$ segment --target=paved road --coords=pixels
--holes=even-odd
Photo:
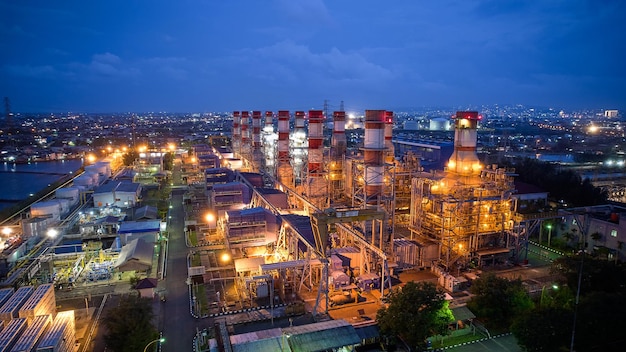
[[[168,227],[169,235],[166,275],[165,280],[160,284],[164,287],[167,300],[160,305],[159,314],[160,328],[167,341],[162,345],[162,352],[191,350],[194,336],[197,328],[202,329],[203,327],[199,325],[200,321],[191,315],[190,308],[188,285],[186,284],[187,272],[187,256],[189,252],[185,242],[184,231],[184,221],[185,217],[182,202],[184,191],[174,189],[172,193],[169,223]],[[180,170],[180,165],[174,166]]]
[[[445,349],[446,352],[450,351],[455,352],[520,352],[523,350],[519,347],[515,338],[513,335],[505,335],[507,336],[498,337],[468,344],[463,346],[453,347]]]

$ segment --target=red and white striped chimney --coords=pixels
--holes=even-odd
[[[479,160],[476,152],[477,138],[477,126],[478,122],[483,117],[476,111],[459,111],[452,117],[455,122],[454,151],[447,164],[449,170],[463,175],[480,174],[483,167]]]
[[[385,153],[385,163],[393,164],[395,160],[394,151],[394,147],[392,142],[393,130],[393,117],[394,115],[392,111],[386,111],[385,114],[384,136],[385,148],[386,148]]]
[[[333,131],[331,141],[331,154],[332,158],[329,169],[330,173],[330,180],[338,180],[342,179],[343,169],[343,158],[346,152],[347,144],[345,132],[345,127],[346,113],[343,111],[335,111],[333,114]]]
[[[242,152],[243,154],[245,149],[245,151],[249,150],[250,140],[250,132],[248,128],[249,128],[250,121],[249,112],[247,111],[242,111],[241,114],[241,146]]]
[[[278,161],[281,163],[289,163],[290,156],[289,155],[289,117],[290,119],[289,111],[282,110],[278,112]]]
[[[253,111],[252,114],[252,145],[255,150],[257,150],[261,148],[261,120],[262,114],[261,116],[261,111]]]
[[[309,110],[308,141],[308,174],[311,176],[321,176],[323,169],[322,170],[323,160],[323,124],[324,116],[322,110]]]
[[[241,151],[240,152],[241,140],[241,128],[240,124],[241,120],[240,112],[238,111],[234,111],[233,114],[233,125],[232,140],[233,152],[238,155]]]
[[[268,133],[274,132],[273,131],[273,112],[271,111],[266,111],[265,114],[265,124],[264,131]]]
[[[365,110],[365,117],[364,154],[365,176],[365,187],[367,203],[374,202],[376,197],[382,195],[384,166],[385,134],[384,126],[385,120],[385,110]]]

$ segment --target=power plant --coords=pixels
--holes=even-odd
[[[395,155],[392,141],[394,118],[392,110],[365,110],[363,142],[356,148],[348,148],[346,136],[346,112],[334,111],[331,118],[322,110],[297,111],[293,114],[283,109],[277,114],[277,125],[275,130],[272,112],[265,112],[265,124],[261,133],[261,111],[252,111],[252,138],[248,133],[249,111],[233,112],[232,146],[235,159],[241,159],[241,169],[234,173],[230,181],[247,185],[251,190],[249,203],[208,204],[219,220],[217,236],[222,237],[233,254],[241,292],[263,296],[265,283],[252,278],[268,276],[280,283],[278,290],[285,301],[299,292],[317,290],[315,312],[333,305],[334,293],[357,288],[382,294],[386,288],[391,288],[390,278],[396,270],[411,267],[431,270],[444,288],[452,292],[460,282],[459,274],[466,269],[504,262],[518,254],[525,233],[514,215],[515,202],[512,170],[481,164],[476,153],[477,129],[481,116],[476,111],[459,111],[452,118],[455,127],[454,150],[444,169],[424,171],[418,154]],[[324,131],[326,126],[332,117],[332,131]],[[222,192],[215,184],[208,192]]]

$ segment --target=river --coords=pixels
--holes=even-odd
[[[83,164],[82,159],[74,159],[70,160],[65,160],[25,163],[26,164],[0,163],[0,209],[8,207],[20,201],[24,200],[58,180],[65,175],[76,172]]]

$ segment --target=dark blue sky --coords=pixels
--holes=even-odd
[[[0,0],[0,95],[10,97],[13,111],[143,112],[150,111],[195,112],[208,111],[302,109],[321,108],[326,98],[335,110],[343,100],[347,110],[392,109],[426,106],[455,106],[489,104],[522,104],[563,108],[626,108],[626,20],[626,1],[618,0],[396,0],[392,1],[348,0],[220,0],[28,1]]]

